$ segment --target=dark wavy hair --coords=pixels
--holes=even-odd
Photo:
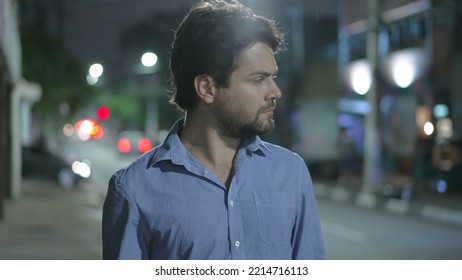
[[[234,61],[236,56],[245,49],[258,42],[263,42],[270,46],[275,53],[285,48],[284,35],[273,20],[254,14],[251,9],[234,0],[203,0],[194,6],[184,18],[175,33],[170,56],[170,67],[171,79],[174,89],[169,101],[185,111],[191,111],[195,106],[197,102],[194,85],[194,78],[198,75],[206,74],[212,77],[217,85],[221,87],[228,87],[229,78],[235,67]]]

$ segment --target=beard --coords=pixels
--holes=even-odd
[[[258,135],[265,135],[271,133],[275,126],[275,122],[272,115],[268,116],[263,116],[263,113],[268,110],[275,107],[275,101],[274,101],[263,107],[257,111],[256,115],[252,115],[241,106],[230,102],[227,104],[223,103],[214,110],[214,116],[217,122],[220,134],[231,137],[239,138],[244,137],[252,137]]]

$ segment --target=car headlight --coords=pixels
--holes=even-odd
[[[91,169],[90,164],[88,160],[85,160],[81,161],[74,161],[72,164],[72,170],[75,174],[79,175],[84,178],[89,178],[91,174]]]

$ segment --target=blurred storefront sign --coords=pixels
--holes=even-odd
[[[339,100],[338,104],[338,108],[341,112],[364,116],[365,115],[369,112],[370,108],[370,104],[365,100],[351,99],[343,98]]]
[[[386,1],[382,1],[382,5],[381,10],[383,11],[381,17],[384,22],[391,22],[427,11],[431,6],[431,0],[388,0]],[[368,0],[349,0],[347,5],[344,5],[345,8],[343,14],[345,31],[350,35],[352,35],[364,32],[368,29],[367,17],[368,17],[366,8]]]

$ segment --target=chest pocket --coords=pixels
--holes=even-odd
[[[296,211],[295,212],[296,199],[294,195],[282,192],[254,192],[253,195],[256,207],[260,237],[264,242],[271,243],[285,243],[290,241],[295,219]]]

